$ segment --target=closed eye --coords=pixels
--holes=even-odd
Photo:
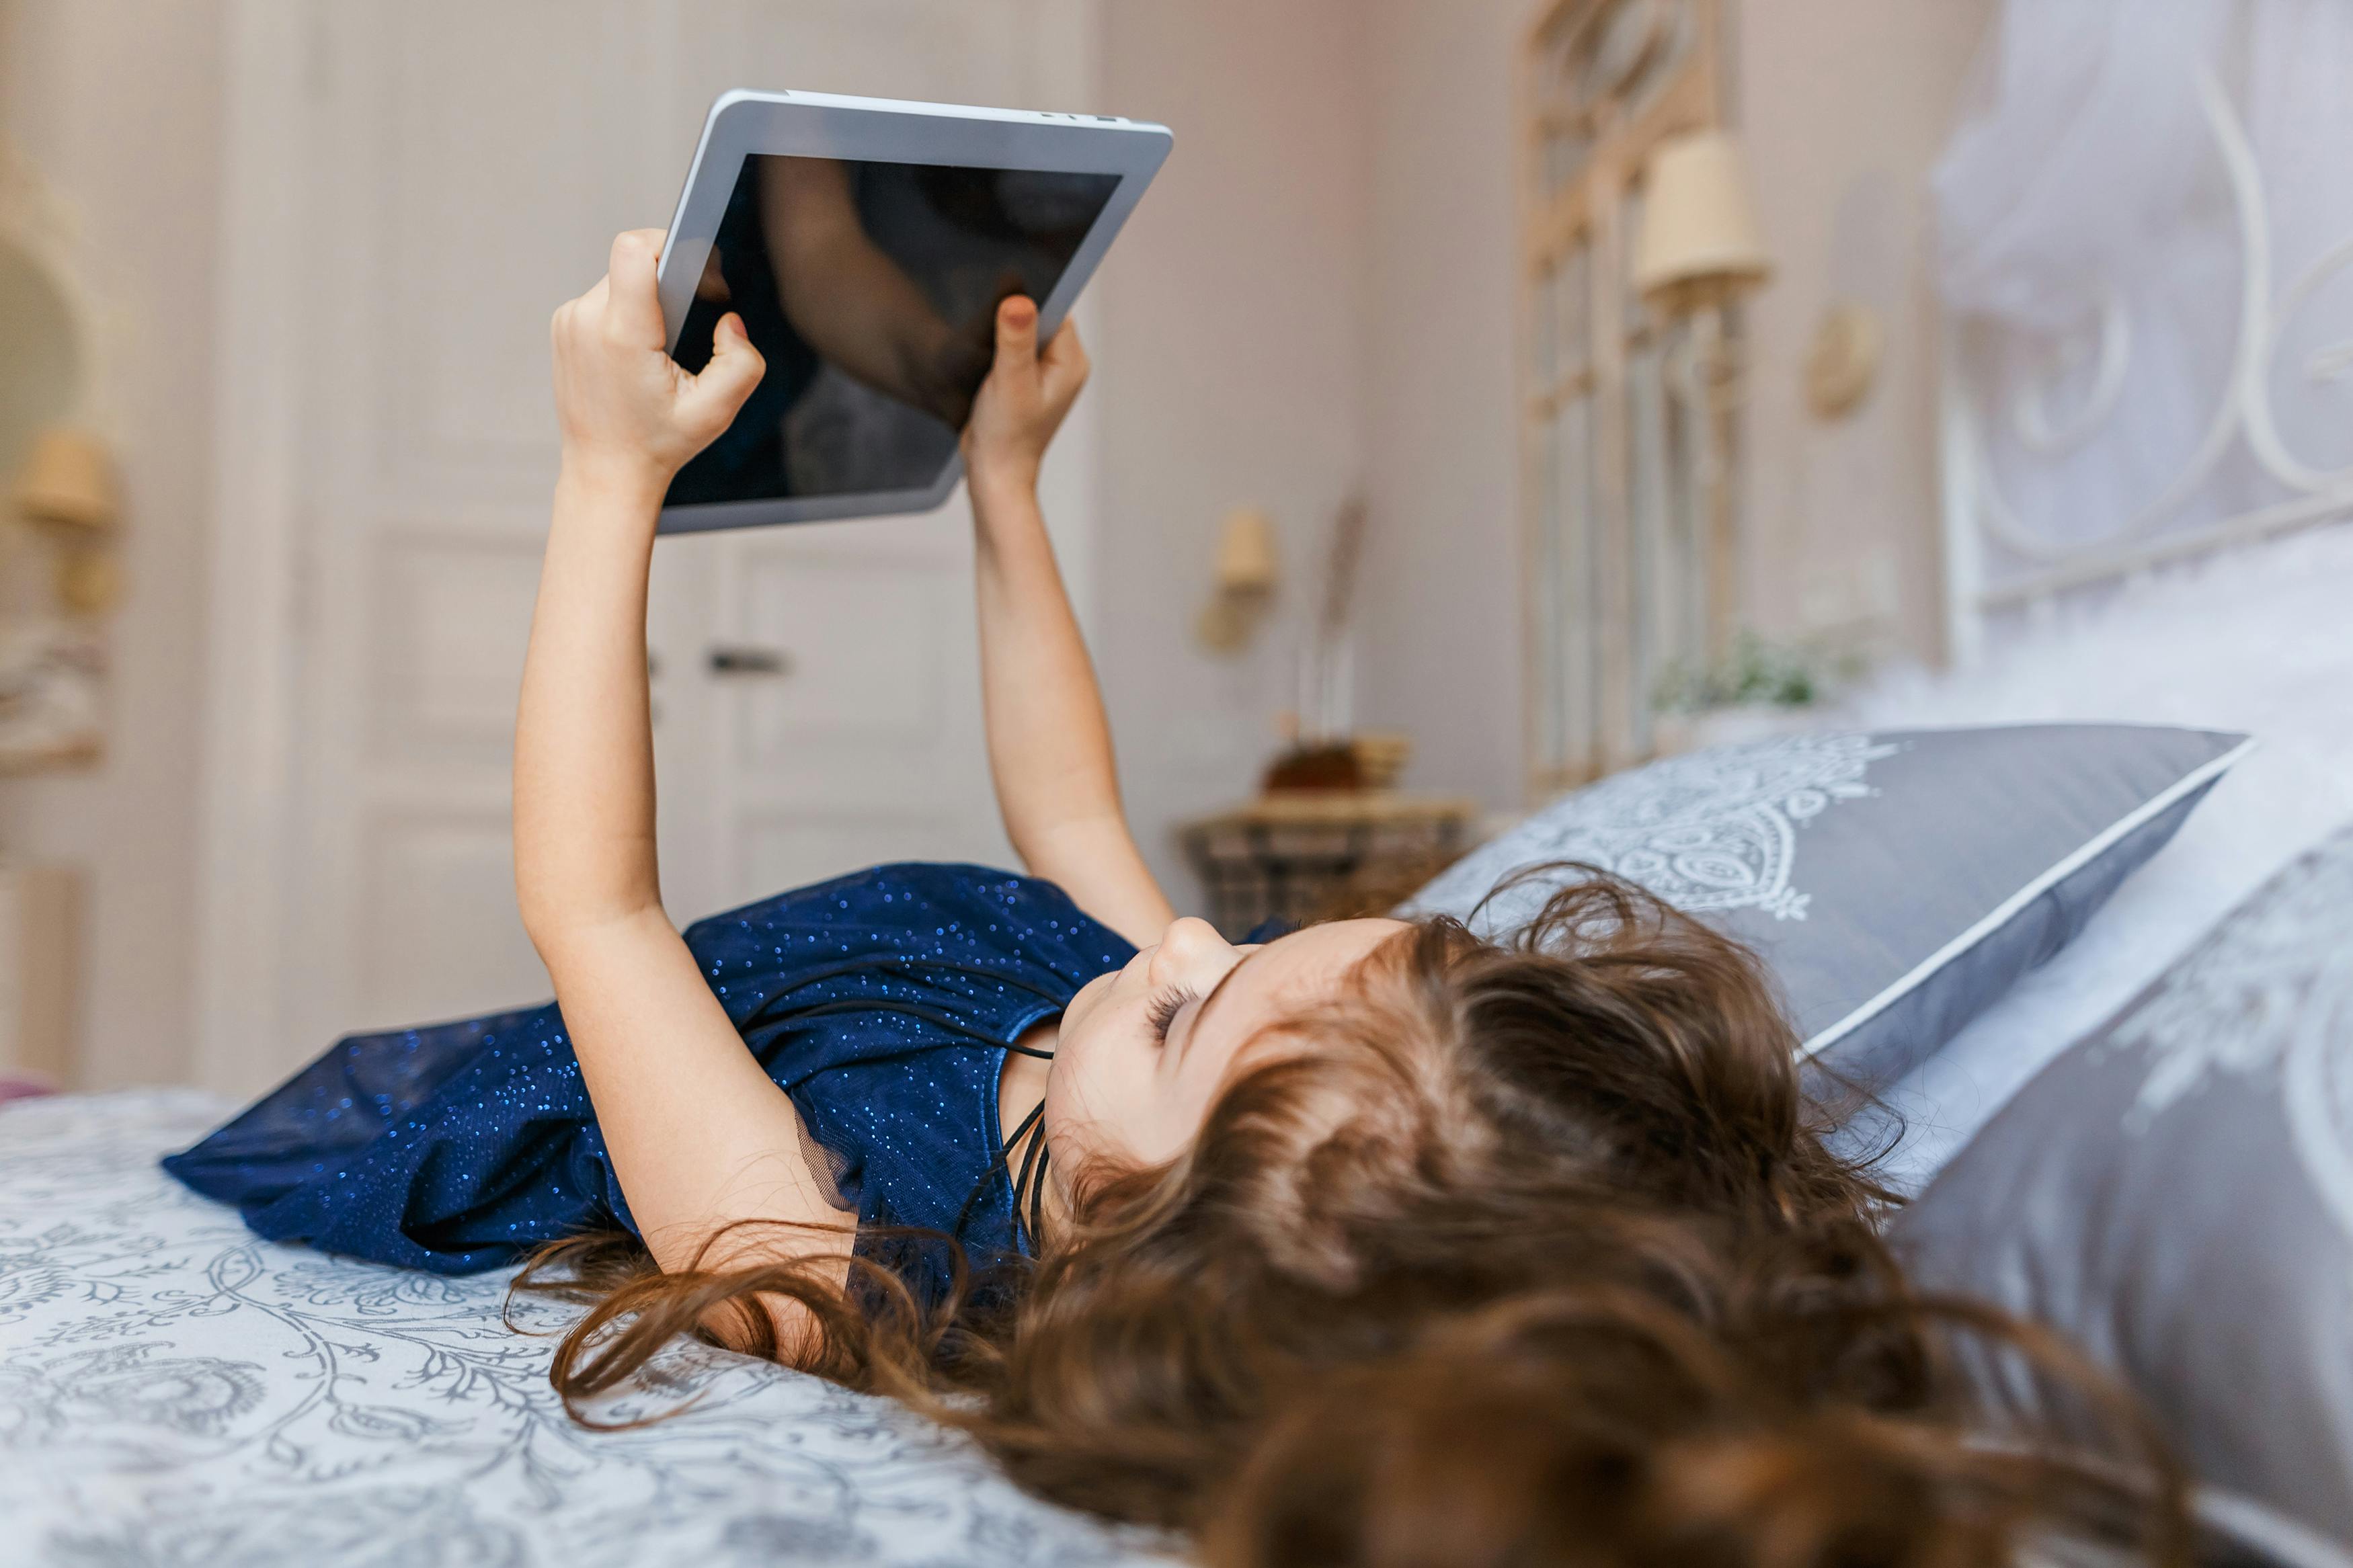
[[[1150,1025],[1154,1037],[1158,1044],[1165,1046],[1171,1027],[1177,1015],[1185,1005],[1198,999],[1198,993],[1188,989],[1176,989],[1164,993],[1153,1000],[1149,1014]]]

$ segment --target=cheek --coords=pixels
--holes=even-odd
[[[1088,1108],[1095,1098],[1075,1074],[1062,1072],[1059,1068],[1049,1082],[1044,1103],[1045,1134],[1058,1166],[1075,1168],[1121,1157],[1110,1123],[1097,1111]]]
[[[1117,977],[1117,971],[1095,977],[1080,987],[1066,1004],[1058,1033],[1066,1039],[1085,1034]]]
[[[1139,1124],[1148,1117],[1152,1098],[1149,1062],[1121,1047],[1122,1042],[1091,1036],[1082,1030],[1079,1037],[1060,1045],[1045,1090],[1045,1117],[1050,1142],[1069,1156],[1133,1163]]]

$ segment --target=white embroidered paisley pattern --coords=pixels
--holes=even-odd
[[[1609,778],[1566,798],[1452,868],[1415,900],[1417,910],[1468,910],[1513,870],[1556,860],[1589,863],[1641,884],[1671,904],[1695,914],[1756,908],[1779,920],[1804,919],[1809,898],[1791,879],[1803,826],[1836,804],[1875,794],[1865,779],[1870,764],[1901,749],[1862,734],[1786,736],[1680,756]],[[1505,931],[1525,922],[1541,906],[1547,889],[1532,885],[1496,896],[1475,922],[1485,932]]]
[[[185,1090],[141,1090],[0,1106],[0,1566],[232,1563],[269,1568],[361,1562],[436,1568],[624,1568],[676,1562],[721,1568],[781,1563],[1027,1568],[1100,1568],[1166,1561],[1155,1540],[1113,1531],[1023,1496],[970,1446],[904,1411],[742,1356],[681,1342],[598,1417],[623,1421],[698,1401],[685,1415],[635,1431],[591,1431],[568,1417],[546,1379],[553,1337],[579,1310],[532,1298],[515,1304],[520,1334],[501,1321],[505,1274],[446,1279],[257,1240],[230,1208],[201,1199],[164,1176],[154,1159],[207,1131],[230,1106]]]
[[[2143,1052],[2147,1070],[2126,1117],[2126,1129],[2137,1132],[2218,1074],[2274,1075],[2298,1155],[2315,1186],[2353,1234],[2353,831],[2348,829],[2285,868],[2193,951],[2109,1037],[2102,1049]]]

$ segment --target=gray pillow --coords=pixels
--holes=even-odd
[[[2353,1543],[2353,830],[2347,830],[2278,874],[2116,1019],[2059,1057],[1981,1131],[1897,1222],[1893,1235],[1924,1286],[1968,1293],[2060,1329],[2138,1389],[2200,1476]],[[2064,1407],[2009,1365],[1991,1375],[2013,1404],[2064,1422]]]
[[[2071,940],[2126,875],[2161,847],[2220,776],[2251,747],[2243,736],[2161,727],[2051,725],[1784,737],[1672,757],[1567,795],[1449,868],[1413,897],[1402,912],[1458,914],[1490,936],[1518,928],[1539,910],[1552,885],[1525,885],[1481,903],[1505,876],[1525,866],[1563,859],[1592,863],[1630,879],[1757,949],[1776,974],[1809,1054],[1863,1085],[1884,1085],[1931,1054],[1980,1010]]]

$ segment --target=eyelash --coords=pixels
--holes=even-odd
[[[1154,1035],[1160,1044],[1165,1045],[1177,1013],[1187,1005],[1196,999],[1196,993],[1185,990],[1170,991],[1155,1000],[1151,1009],[1150,1021]]]

